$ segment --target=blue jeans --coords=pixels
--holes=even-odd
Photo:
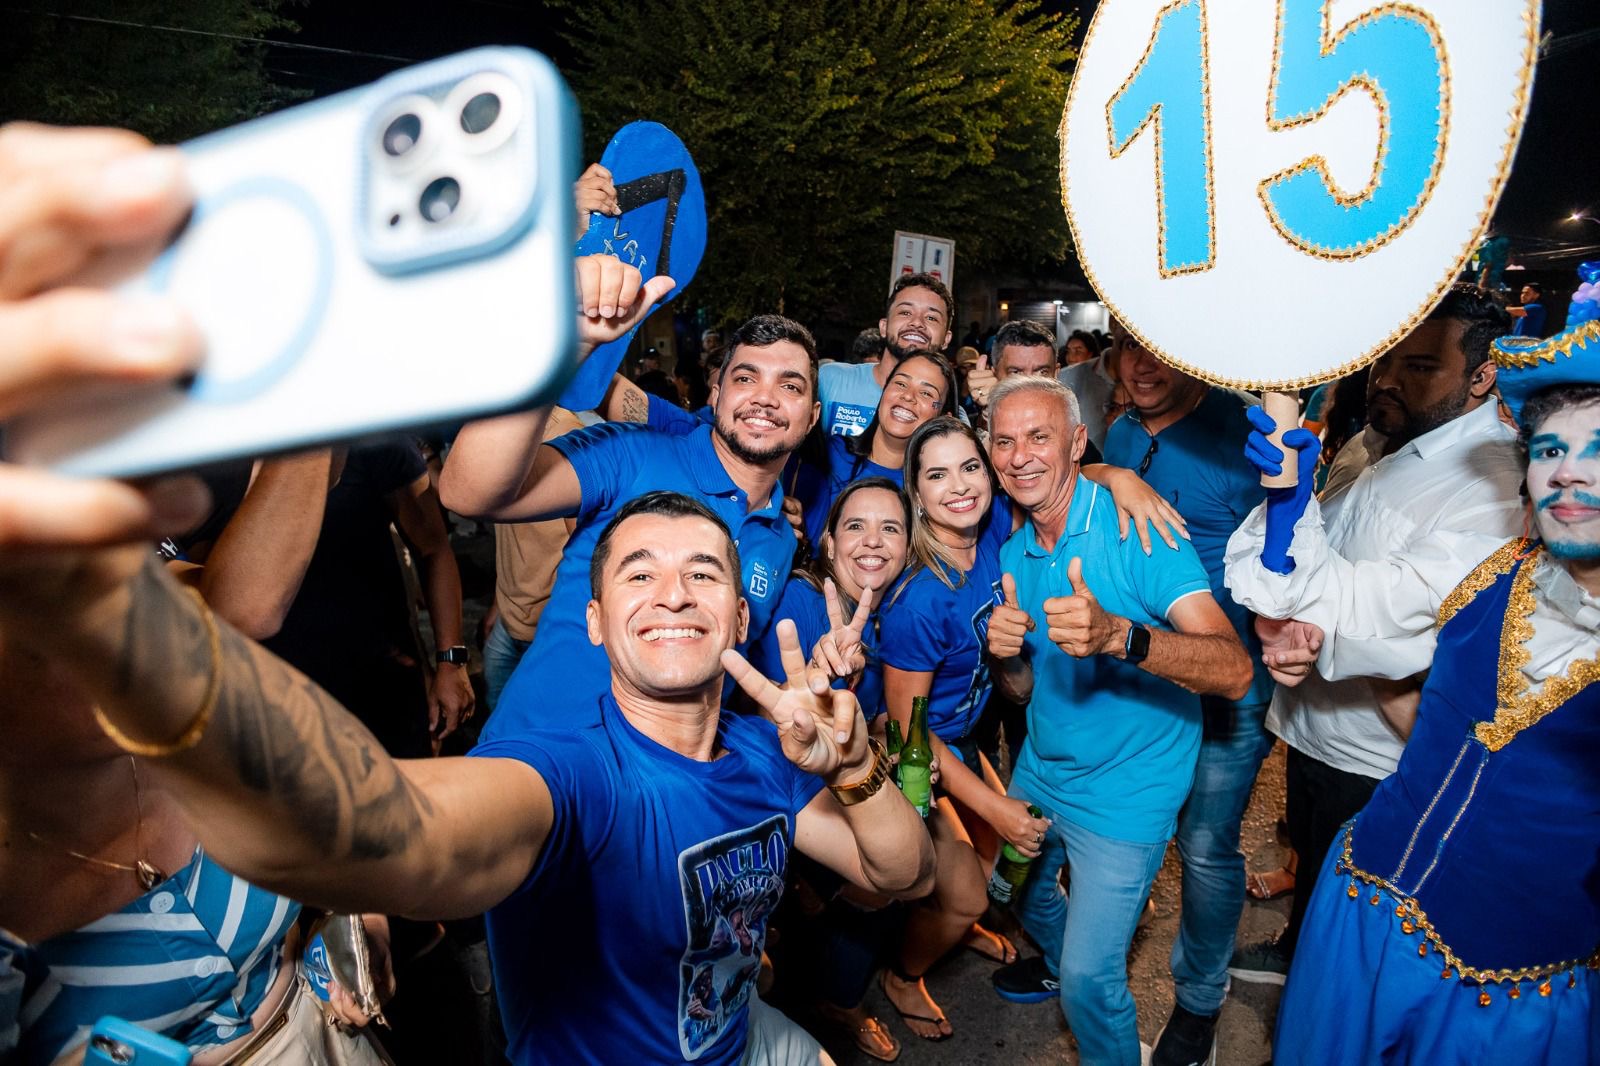
[[[1082,1066],[1140,1066],[1140,1051],[1135,1004],[1127,983],[1126,956],[1146,899],[1163,860],[1167,843],[1141,844],[1105,838],[1070,821],[1027,788],[1021,777],[1014,779],[1010,795],[1037,804],[1052,823],[1027,880],[1016,899],[1015,910],[1028,933],[1044,950],[1044,959],[1059,980],[1062,1011],[1078,1042]],[[1070,901],[1057,882],[1063,864],[1071,865]]]
[[[492,712],[502,691],[531,642],[514,639],[497,618],[484,644],[483,653],[487,709]]]
[[[1227,985],[1227,967],[1233,953],[1245,897],[1246,861],[1240,849],[1241,823],[1258,771],[1274,740],[1263,727],[1267,704],[1240,704],[1210,697],[1203,699],[1204,731],[1194,783],[1179,817],[1176,840],[1183,863],[1181,925],[1170,956],[1177,1002],[1187,1010],[1203,1015],[1215,1014],[1222,1007]]]

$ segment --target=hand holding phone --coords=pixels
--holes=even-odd
[[[370,86],[304,105],[193,141],[181,150],[195,195],[193,211],[169,246],[162,240],[183,215],[162,215],[167,227],[134,244],[96,225],[104,203],[123,195],[108,183],[77,223],[92,240],[116,242],[118,255],[86,254],[72,271],[54,270],[46,284],[119,287],[126,293],[160,297],[187,310],[200,332],[202,354],[192,378],[133,390],[74,391],[23,415],[4,411],[6,457],[73,473],[133,476],[517,409],[555,396],[573,369],[574,332],[570,241],[577,156],[577,111],[553,65],[528,50],[478,49],[401,71]],[[12,282],[16,292],[37,292],[40,282],[24,273]]]
[[[87,390],[136,387],[169,383],[197,366],[203,353],[201,337],[182,309],[90,288],[64,287],[67,277],[96,270],[164,237],[183,219],[193,201],[177,151],[151,148],[143,138],[125,131],[71,130],[13,123],[0,129],[0,192],[16,209],[0,217],[0,383],[0,420],[25,417]],[[33,545],[91,545],[160,538],[203,518],[209,497],[194,479],[138,488],[120,483],[68,480],[26,468],[0,467],[0,545],[10,557]]]

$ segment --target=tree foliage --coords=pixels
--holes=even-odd
[[[948,236],[956,241],[957,279],[986,269],[1034,266],[1064,256],[1068,238],[1059,195],[1057,130],[1066,93],[1075,18],[1042,13],[1036,0],[818,0],[566,0],[564,35],[578,58],[570,74],[584,110],[590,159],[620,125],[641,117],[662,122],[682,137],[702,171],[710,219],[707,254],[689,297],[718,316],[734,319],[778,308],[813,325],[828,321],[855,328],[875,322],[882,310],[894,229]]]
[[[0,46],[0,116],[69,125],[110,125],[134,129],[159,142],[177,142],[260,115],[302,94],[274,86],[265,68],[265,46],[242,38],[260,38],[270,31],[295,28],[280,12],[286,0],[83,0],[9,10],[4,44]]]

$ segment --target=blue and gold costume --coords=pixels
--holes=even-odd
[[[1278,1018],[1278,1063],[1487,1062],[1498,1049],[1521,1063],[1589,1062],[1600,1049],[1594,990],[1600,955],[1600,690],[1600,659],[1580,660],[1529,695],[1521,670],[1533,603],[1532,575],[1541,553],[1513,541],[1480,565],[1444,603],[1437,653],[1412,734],[1398,768],[1346,830],[1310,910]]]

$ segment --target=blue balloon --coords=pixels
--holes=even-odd
[[[645,280],[663,274],[671,275],[676,284],[657,307],[671,302],[693,279],[704,252],[707,224],[704,198],[699,173],[687,148],[671,130],[656,122],[637,121],[624,126],[610,141],[599,162],[611,173],[622,215],[615,217],[595,213],[576,247],[576,255],[608,254],[638,267]],[[602,400],[638,325],[626,335],[595,349],[582,364],[558,402],[572,411],[594,409]]]

